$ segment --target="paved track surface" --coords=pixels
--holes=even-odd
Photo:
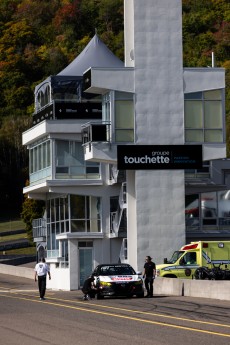
[[[8,345],[15,345],[19,344],[28,345],[49,344],[62,345],[83,344],[124,345],[138,344],[169,345],[181,344],[192,345],[221,345],[230,343],[230,302],[206,299],[165,296],[156,296],[151,299],[123,298],[83,301],[81,291],[74,291],[70,292],[47,290],[45,302],[39,300],[37,286],[33,280],[0,274],[0,324],[1,344]]]

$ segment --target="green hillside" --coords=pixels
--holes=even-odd
[[[7,221],[1,222],[0,220],[0,237],[2,232],[10,231],[19,230],[25,229],[25,225],[23,221],[21,220],[15,220],[5,222]]]
[[[0,222],[0,256],[4,255],[3,257],[4,259],[4,256],[17,255],[21,256],[26,255],[36,255],[36,248],[31,242],[28,246],[24,247],[23,246],[22,242],[28,242],[28,236],[25,230],[25,224],[20,220],[11,220],[13,221],[5,222]],[[12,243],[17,243],[18,241],[21,242],[22,247],[20,248],[10,249],[6,248],[6,249],[1,246],[3,246],[7,243],[8,246]],[[22,232],[17,233],[15,232],[20,231]]]
[[[28,157],[26,147],[22,147],[21,137],[23,132],[30,127],[34,104],[34,86],[50,75],[55,75],[68,65],[83,49],[94,35],[96,30],[100,38],[120,59],[124,59],[123,16],[123,0],[0,0],[0,146],[0,218],[12,219],[19,217],[23,200],[22,189],[28,178]],[[230,113],[230,0],[183,0],[183,36],[184,66],[197,67],[211,66],[211,52],[215,52],[216,66],[226,68],[226,81],[227,85],[226,100],[227,128],[228,157],[230,155],[229,149]]]

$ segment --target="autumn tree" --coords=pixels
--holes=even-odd
[[[28,238],[32,243],[33,239],[33,228],[32,223],[34,219],[37,219],[42,217],[44,212],[45,205],[43,201],[36,200],[30,199],[26,194],[24,200],[22,207],[21,218],[25,224],[27,226],[25,226]]]
[[[103,41],[120,59],[124,61],[123,5],[123,0],[0,0],[0,7],[0,147],[0,208],[5,210],[10,207],[18,209],[22,202],[22,188],[28,175],[28,160],[26,148],[22,148],[21,138],[22,132],[30,127],[34,106],[34,87],[50,75],[56,75],[70,63],[85,47],[96,32]],[[185,67],[206,67],[211,65],[213,50],[215,54],[216,66],[226,68],[226,116],[228,157],[230,153],[230,81],[230,13],[229,0],[182,0],[183,20],[183,50]]]

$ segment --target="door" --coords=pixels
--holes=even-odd
[[[179,278],[192,278],[196,269],[198,268],[197,259],[197,253],[195,252],[187,252],[184,256],[179,259],[180,266],[179,274],[176,276]]]
[[[79,286],[82,287],[85,280],[92,272],[93,253],[93,249],[91,248],[79,248],[79,273],[80,271],[79,280]]]

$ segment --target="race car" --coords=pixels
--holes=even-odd
[[[97,299],[101,299],[105,296],[122,296],[131,297],[135,296],[140,298],[144,297],[144,292],[143,281],[140,276],[141,272],[137,272],[128,264],[101,264],[96,267],[92,274],[94,278],[94,284],[98,292],[96,296]]]

